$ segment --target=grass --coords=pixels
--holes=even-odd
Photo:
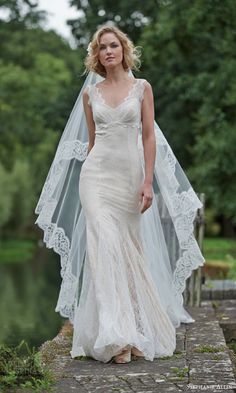
[[[23,263],[29,260],[33,257],[36,247],[36,242],[32,240],[25,240],[11,239],[7,239],[9,240],[5,240],[0,243],[0,263],[3,264],[19,263]]]
[[[204,256],[206,260],[206,263],[218,265],[218,266],[223,265],[230,265],[229,272],[226,279],[231,279],[236,280],[236,240],[232,239],[224,238],[205,238],[203,244],[203,250]]]
[[[14,347],[10,347],[3,345],[0,346],[0,392],[6,392],[13,391],[13,389],[23,389],[22,391],[26,391],[25,389],[30,389],[30,391],[35,391],[40,392],[45,390],[50,392],[55,380],[51,372],[42,361],[40,352],[37,352],[34,347],[31,351],[25,340],[22,340],[18,346]]]
[[[224,352],[226,348],[224,346],[220,346],[204,345],[200,345],[194,349],[194,352],[207,353]]]
[[[231,340],[231,341],[227,343],[227,346],[231,349],[232,349],[236,356],[236,339],[235,339]]]
[[[232,239],[222,238],[205,238],[203,242],[204,254],[207,259],[211,259],[223,261],[231,261],[231,259],[235,260],[236,262],[236,240]]]
[[[159,357],[159,360],[164,360],[177,359],[182,357],[183,355],[184,354],[180,351],[175,351],[173,355],[169,356],[167,356]]]
[[[176,377],[174,379],[182,380],[183,379],[188,375],[189,369],[188,367],[178,368],[180,367],[171,367],[171,371],[175,373]],[[169,378],[172,379],[173,379],[173,377]]]

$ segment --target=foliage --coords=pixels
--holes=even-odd
[[[0,213],[1,211],[0,218],[0,227],[4,225],[9,219],[11,215],[11,212],[13,200],[13,194],[15,189],[15,185],[12,182],[9,176],[8,171],[0,164],[0,189],[5,191],[4,192],[0,192]]]
[[[70,0],[70,4],[75,7],[80,11],[78,19],[70,20],[67,23],[71,26],[73,34],[77,40],[79,45],[86,46],[91,38],[91,36],[99,26],[111,21],[126,32],[135,42],[138,39],[144,26],[157,18],[159,10],[165,1],[161,0],[150,0],[146,2],[141,2],[137,0],[131,0],[128,2],[124,0],[120,0],[118,3],[111,0],[91,0],[87,1],[79,0]]]
[[[9,2],[0,1],[0,7],[9,10],[9,18],[0,21],[1,56],[0,61],[0,81],[1,85],[0,100],[0,119],[1,123],[0,142],[0,183],[2,192],[0,196],[0,227],[6,231],[21,232],[31,225],[35,206],[44,182],[58,142],[75,99],[82,83],[82,63],[78,57],[76,50],[71,49],[68,43],[52,31],[44,31],[41,26],[43,15],[28,1],[13,0]]]
[[[205,192],[207,205],[212,207],[217,215],[224,215],[236,224],[236,201],[234,197],[236,190],[236,165],[235,158],[236,135],[235,112],[234,107],[236,99],[235,79],[236,75],[236,54],[233,50],[236,32],[236,10],[234,1],[228,0],[224,2],[208,0],[198,0],[194,2],[182,1],[172,2],[160,12],[157,22],[151,24],[144,29],[140,42],[144,49],[144,61],[143,68],[145,75],[152,85],[156,96],[156,112],[159,122],[182,165],[198,191]]]
[[[0,346],[0,388],[4,391],[9,391],[9,389],[13,387],[30,388],[37,391],[41,391],[41,389],[47,389],[47,391],[51,391],[51,385],[55,380],[50,371],[45,366],[42,361],[40,352],[36,352],[35,348],[30,350],[25,340],[22,340],[20,344],[16,347],[10,347],[3,345]]]
[[[18,240],[13,239],[9,240],[4,240],[1,245],[0,252],[0,259],[1,265],[3,264],[24,263],[27,261],[32,260],[34,254],[36,250],[36,246],[35,241],[29,240],[22,240],[24,239]]]

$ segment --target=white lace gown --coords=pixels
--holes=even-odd
[[[83,164],[80,176],[79,189],[80,196],[86,219],[86,257],[83,275],[83,283],[78,306],[75,311],[73,339],[71,357],[82,356],[90,356],[102,362],[107,362],[127,345],[136,346],[144,355],[146,360],[152,360],[157,357],[173,355],[176,345],[176,334],[174,326],[161,303],[144,254],[140,231],[140,221],[141,217],[138,193],[140,187],[144,179],[144,175],[137,146],[139,129],[141,125],[141,106],[144,90],[144,79],[135,79],[127,97],[117,107],[112,107],[105,102],[98,87],[94,85],[89,85],[89,102],[91,106],[96,127],[95,132],[95,143]]]

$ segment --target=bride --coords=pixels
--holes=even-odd
[[[61,273],[63,280],[56,310],[63,316],[69,318],[73,325],[73,339],[71,357],[88,356],[103,362],[113,360],[117,363],[131,362],[131,355],[139,356],[151,361],[155,358],[172,355],[176,346],[175,328],[182,322],[188,323],[195,322],[184,308],[182,295],[186,278],[190,276],[192,270],[203,264],[204,259],[193,236],[193,222],[196,211],[201,204],[154,119],[154,106],[152,88],[148,80],[135,78],[130,70],[138,70],[139,53],[125,33],[113,26],[104,26],[96,31],[89,46],[85,64],[89,74],[78,98],[60,142],[36,209],[39,216],[36,222],[44,231],[44,242],[61,255]],[[176,246],[176,254],[171,253],[172,243]],[[165,223],[169,220],[168,231]],[[169,229],[172,235],[168,237]]]

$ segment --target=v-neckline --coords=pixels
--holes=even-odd
[[[107,106],[109,108],[115,110],[118,108],[128,100],[131,94],[138,82],[138,79],[134,78],[133,78],[135,81],[132,86],[129,90],[127,95],[123,98],[119,104],[114,107],[113,107],[105,101],[105,100],[101,91],[97,86],[97,84],[94,85],[95,88],[98,94],[101,99],[103,104]]]

